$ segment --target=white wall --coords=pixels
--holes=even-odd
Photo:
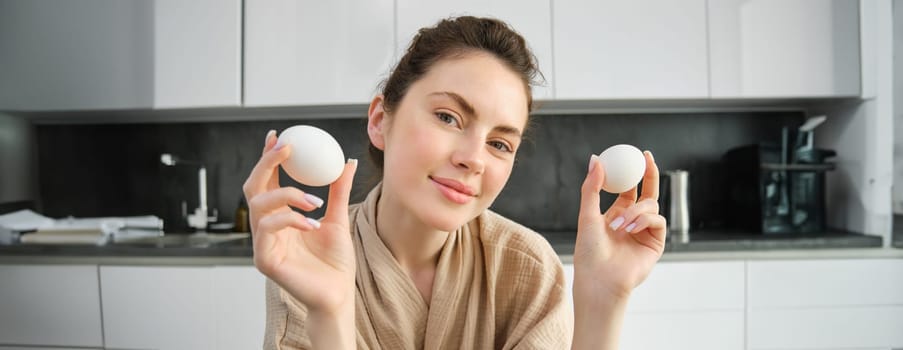
[[[893,49],[894,82],[893,86],[894,96],[893,102],[894,124],[894,175],[893,206],[895,214],[903,214],[903,0],[894,0],[893,5],[894,28]]]
[[[894,178],[894,150],[889,145],[894,143],[893,78],[893,29],[892,5],[894,0],[863,0],[860,4],[860,30],[862,59],[861,63],[862,81],[861,100],[847,101],[809,109],[811,115],[826,114],[828,118],[824,125],[816,130],[816,144],[820,147],[837,150],[838,154],[836,161],[837,169],[829,173],[827,183],[828,226],[861,233],[884,236],[885,246],[889,246],[891,239],[892,205],[892,186]]]
[[[22,118],[0,113],[0,203],[21,200],[36,200],[35,161],[36,157],[34,129],[30,123]]]

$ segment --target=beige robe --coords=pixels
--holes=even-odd
[[[356,313],[357,345],[359,349],[564,349],[570,347],[573,325],[572,311],[565,298],[567,293],[562,266],[558,257],[546,240],[535,232],[488,210],[450,235],[441,250],[429,305],[425,302],[410,277],[402,270],[375,231],[375,210],[381,186],[377,186],[362,203],[351,206],[350,217],[357,262],[356,283]],[[306,307],[269,279],[266,286],[267,304],[267,319],[264,349],[310,349],[310,342],[305,330]]]

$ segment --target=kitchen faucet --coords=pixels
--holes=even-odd
[[[208,216],[207,195],[206,170],[205,166],[201,163],[197,161],[191,161],[180,159],[168,153],[163,153],[160,158],[162,164],[169,166],[174,166],[177,164],[190,164],[199,166],[198,172],[199,186],[199,206],[195,209],[193,214],[187,214],[183,204],[183,217],[187,217],[188,226],[203,231],[206,229],[208,222],[216,222],[218,214],[216,208],[213,209],[213,216]]]

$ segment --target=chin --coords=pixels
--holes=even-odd
[[[438,213],[449,212],[446,210],[430,210],[423,219],[430,226],[438,230],[449,232],[457,230],[471,220],[477,216],[475,215],[464,215],[457,213],[453,213],[450,215],[446,214],[444,215]]]

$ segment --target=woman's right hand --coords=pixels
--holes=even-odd
[[[278,166],[289,157],[291,150],[288,145],[275,149],[277,139],[273,130],[267,134],[262,156],[243,185],[243,191],[249,205],[254,263],[258,270],[275,282],[306,306],[312,312],[327,314],[337,313],[354,307],[355,257],[349,226],[348,205],[353,178],[357,165],[355,160],[349,160],[345,165],[342,175],[330,185],[328,203],[325,218],[319,222],[294,211],[291,206],[306,211],[314,210],[323,204],[321,200],[294,187],[280,187],[278,177]]]

